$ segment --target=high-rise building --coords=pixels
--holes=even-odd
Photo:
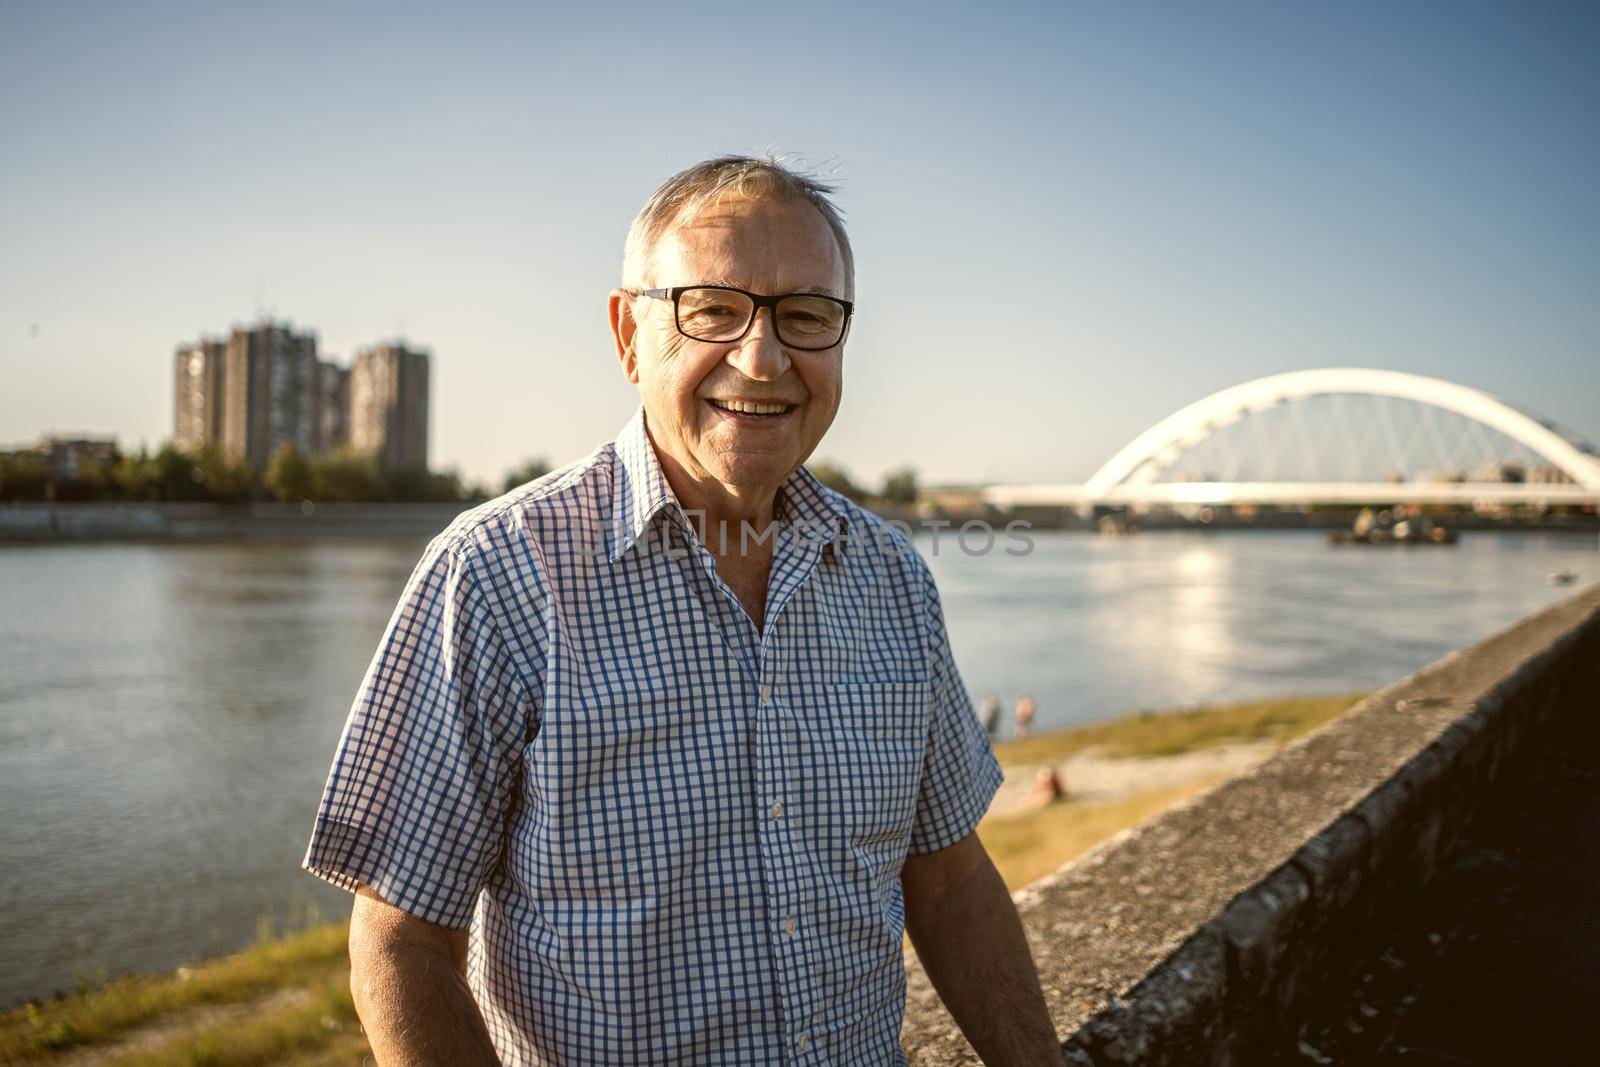
[[[220,438],[227,462],[249,461],[258,471],[264,471],[273,454],[283,443],[294,443],[305,456],[318,452],[318,365],[315,334],[295,334],[287,323],[264,322],[248,329],[235,328],[227,342],[223,380],[224,411]]]
[[[425,352],[413,350],[398,342],[374,346],[357,354],[350,369],[349,394],[349,438],[352,446],[376,454],[385,469],[414,465],[426,467],[429,406],[429,356]]]
[[[176,448],[191,452],[209,442],[220,441],[222,431],[223,393],[222,387],[226,345],[220,340],[202,340],[196,343],[180,346],[175,353],[175,419],[173,443]]]
[[[330,361],[318,361],[317,426],[318,451],[325,453],[349,442],[349,396],[350,370]]]
[[[296,332],[289,324],[265,321],[249,327],[235,327],[226,340],[203,340],[178,347],[175,356],[174,446],[189,452],[207,443],[219,444],[228,463],[248,461],[262,473],[283,443],[293,443],[306,456],[322,455],[344,444],[375,454],[386,469],[426,464],[429,408],[429,355],[397,343],[380,344],[361,352],[349,369],[318,357],[316,335]]]

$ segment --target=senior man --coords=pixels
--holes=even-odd
[[[904,930],[953,1016],[988,1065],[1062,1062],[1016,909],[974,831],[1002,776],[952,660],[939,598],[927,566],[900,532],[821,485],[803,466],[837,414],[854,289],[851,248],[827,186],[773,161],[727,156],[699,164],[665,182],[635,218],[608,313],[618,358],[643,403],[615,440],[586,458],[462,514],[428,546],[406,586],[352,707],[319,810],[304,867],[356,893],[350,937],[354,1002],[380,1064],[903,1064]]]

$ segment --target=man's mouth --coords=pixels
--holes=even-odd
[[[741,416],[759,418],[775,418],[780,417],[795,409],[798,405],[793,403],[707,398],[707,402],[712,406],[722,411]]]

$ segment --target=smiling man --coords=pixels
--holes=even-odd
[[[635,218],[608,313],[620,365],[643,403],[615,440],[584,459],[464,513],[430,543],[407,584],[349,714],[304,864],[309,870],[357,893],[351,928],[352,994],[380,1064],[905,1064],[898,1037],[906,995],[901,940],[906,929],[946,1005],[987,1064],[1059,1064],[1062,1058],[1014,906],[974,832],[1002,776],[952,660],[939,598],[926,564],[899,532],[821,485],[803,466],[837,415],[855,284],[851,249],[828,187],[772,161],[729,156],[699,164],[663,184]]]

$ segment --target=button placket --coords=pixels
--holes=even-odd
[[[714,558],[687,527],[687,519],[680,525],[664,513],[658,527],[663,544],[660,563],[686,583],[729,649],[752,676],[759,677],[759,644],[752,623],[736,596],[716,572]]]
[[[785,761],[783,722],[789,715],[777,698],[775,687],[770,681],[777,669],[778,656],[772,640],[777,623],[769,623],[768,633],[764,634],[760,649],[761,682],[758,694],[763,724],[776,724],[771,751],[777,754],[772,794],[782,792]],[[799,921],[796,912],[801,900],[779,881],[771,898],[776,914],[783,916],[777,927],[781,936],[774,949],[783,964],[780,970],[784,987],[789,987],[788,976],[800,973],[803,966],[803,955],[798,937]],[[788,813],[787,804],[775,794],[766,811],[769,827],[775,830]],[[788,834],[766,835],[766,844],[775,852],[787,853]],[[811,1035],[803,1032],[792,1039],[796,1054],[805,1054],[811,1047]],[[793,1018],[804,1018],[808,1013],[804,1005],[786,997],[786,1012]],[[790,987],[785,990],[791,994],[800,992]]]

